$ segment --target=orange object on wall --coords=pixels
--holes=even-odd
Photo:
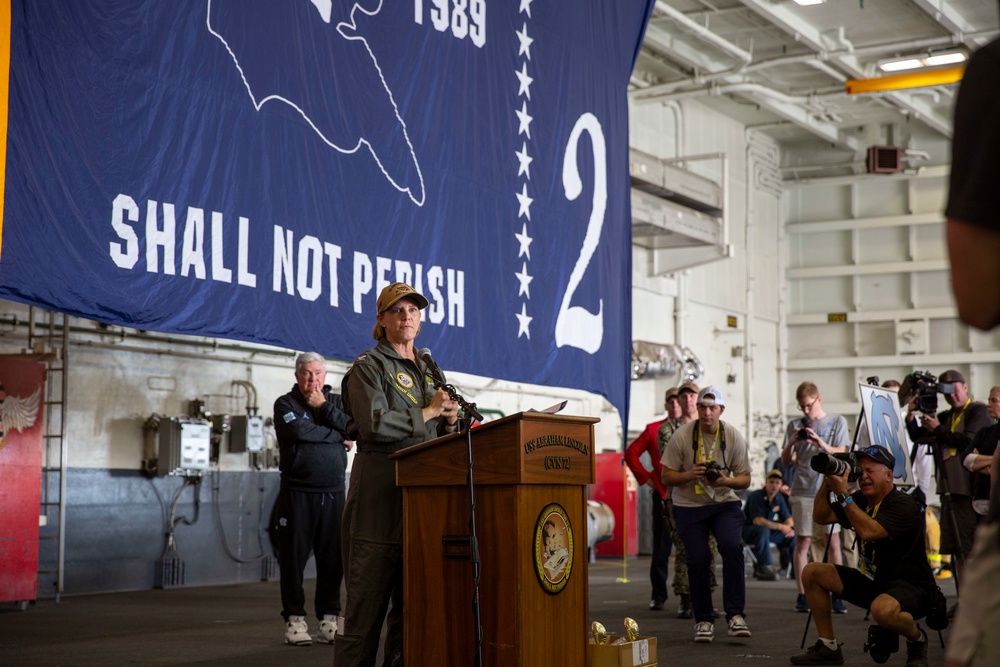
[[[633,556],[638,554],[637,487],[636,480],[625,464],[622,452],[605,452],[595,454],[595,471],[596,483],[590,487],[589,498],[606,503],[611,509],[615,517],[614,538],[596,545],[595,550],[596,556],[620,556],[624,553]],[[623,534],[627,535],[627,549],[623,552]]]
[[[39,520],[41,509],[41,479],[43,455],[42,396],[45,378],[45,366],[39,363],[0,358],[0,564],[0,602],[19,602],[37,599],[38,582]]]

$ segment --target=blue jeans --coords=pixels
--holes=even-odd
[[[709,575],[711,556],[708,541],[710,532],[715,536],[723,565],[723,604],[727,620],[736,615],[744,615],[745,599],[745,581],[742,539],[742,528],[745,521],[739,500],[697,507],[686,507],[674,506],[674,516],[678,533],[685,547],[692,607],[696,622],[713,622],[714,618]]]
[[[772,544],[777,545],[780,551],[789,554],[789,558],[794,552],[795,536],[787,537],[780,531],[770,529],[766,526],[746,525],[743,529],[743,539],[752,549],[757,562],[757,567],[771,566],[773,562],[770,546]]]

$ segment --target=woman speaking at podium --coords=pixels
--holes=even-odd
[[[400,664],[403,645],[402,492],[395,486],[395,463],[388,456],[401,449],[457,430],[458,404],[444,391],[435,389],[429,355],[418,355],[413,343],[420,331],[421,311],[429,305],[426,298],[407,284],[397,282],[384,287],[377,301],[378,316],[372,332],[377,345],[358,356],[342,380],[342,396],[348,417],[347,432],[357,445],[343,521],[343,556],[347,597],[344,615],[339,621],[335,649],[337,667],[375,666],[380,632],[388,609],[388,625],[384,648],[384,666]]]

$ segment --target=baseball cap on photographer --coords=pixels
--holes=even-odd
[[[871,446],[866,448],[857,450],[855,455],[858,457],[865,456],[872,459],[877,462],[883,464],[891,470],[893,470],[895,465],[895,458],[886,448],[878,446]]]
[[[725,407],[724,395],[722,391],[717,387],[710,385],[699,391],[697,402],[700,405],[718,405],[722,407]]]
[[[944,394],[949,394],[954,393],[954,384],[959,383],[966,384],[964,377],[959,371],[952,369],[946,371],[939,376],[939,391]]]

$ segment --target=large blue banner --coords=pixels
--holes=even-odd
[[[443,368],[492,377],[599,392],[626,416],[629,380],[631,263],[626,86],[653,0],[128,0],[0,0],[0,11],[9,10],[9,77],[0,259],[0,296],[127,327],[246,340],[320,352],[347,361],[371,345],[377,293],[396,279],[410,283],[431,300],[417,345],[431,348]]]

